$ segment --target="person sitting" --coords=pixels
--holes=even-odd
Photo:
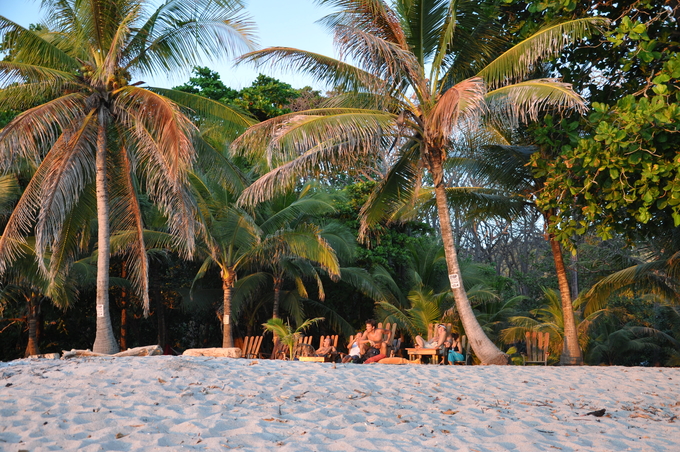
[[[362,334],[361,331],[358,331],[355,336],[352,342],[348,344],[348,354],[342,358],[342,363],[354,362],[356,363],[360,361],[361,355],[360,342],[362,338]]]
[[[336,348],[331,344],[331,340],[330,336],[324,337],[323,343],[320,348],[315,351],[314,356],[330,358],[332,355],[336,354]]]
[[[449,363],[453,364],[456,362],[461,362],[465,361],[465,357],[462,353],[462,346],[460,342],[459,335],[458,333],[452,333],[450,340],[450,349],[448,352],[448,359]]]
[[[415,349],[423,348],[430,349],[435,349],[443,346],[446,340],[447,335],[447,331],[446,326],[442,324],[438,324],[436,328],[436,333],[434,338],[430,341],[426,341],[419,335],[415,337]]]
[[[383,337],[384,333],[383,329],[377,327],[377,323],[374,319],[369,319],[365,322],[366,326],[366,330],[359,343],[362,358],[366,360],[375,356],[381,354],[381,349],[383,345]]]

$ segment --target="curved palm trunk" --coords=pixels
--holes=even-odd
[[[231,303],[233,292],[233,288],[235,280],[235,274],[232,270],[226,269],[228,270],[222,270],[223,290],[223,348],[230,348],[234,346],[233,341],[231,323]]]
[[[564,265],[561,247],[559,243],[555,240],[553,235],[550,235],[549,240],[551,247],[555,264],[562,308],[564,331],[563,350],[560,361],[560,365],[583,365],[583,358],[579,343],[569,285],[566,270]]]
[[[96,187],[98,231],[98,245],[96,293],[96,334],[93,351],[97,353],[113,354],[118,352],[119,348],[114,336],[111,321],[109,307],[109,271],[110,249],[109,216],[109,208],[106,163],[106,149],[107,145],[106,136],[106,110],[102,107],[99,111],[99,123],[97,140],[96,163]]]
[[[475,316],[463,286],[451,224],[445,188],[443,181],[443,170],[440,162],[433,162],[431,169],[435,183],[435,192],[439,219],[451,289],[453,293],[457,309],[470,344],[476,355],[484,364],[508,365],[509,357],[495,346],[493,342],[486,336]]]

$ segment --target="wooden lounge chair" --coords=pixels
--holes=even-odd
[[[298,359],[302,357],[308,357],[313,356],[315,350],[313,346],[311,345],[312,341],[312,336],[299,336],[295,345],[293,353],[293,359]],[[288,357],[284,358],[288,360]]]
[[[331,341],[331,345],[335,348],[336,352],[329,354],[326,356],[315,356],[312,354],[312,356],[301,356],[298,358],[300,361],[315,362],[335,362],[338,356],[337,347],[338,339],[338,335],[328,335]],[[322,347],[327,336],[321,336],[319,342],[319,348]],[[312,347],[312,353],[315,351]]]
[[[531,364],[542,364],[546,366],[549,355],[549,333],[543,333],[534,331],[532,332],[526,332],[526,354],[522,355],[524,365]]]
[[[250,359],[261,358],[260,351],[261,344],[264,336],[247,336],[243,339],[242,350],[242,358],[246,358]]]
[[[434,349],[420,348],[406,348],[410,362],[419,364],[422,363],[422,358],[425,356],[429,357],[429,362],[432,364],[438,364],[444,361],[445,348],[442,345]],[[430,341],[434,339],[436,332],[436,328],[439,323],[433,323],[428,326],[428,330],[427,341]],[[451,333],[452,324],[445,324],[447,329],[447,333]]]

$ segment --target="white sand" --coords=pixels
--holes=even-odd
[[[220,358],[159,356],[123,358],[91,358],[56,361],[22,360],[0,364],[0,451],[86,451],[225,450],[229,449],[295,451],[506,451],[680,451],[680,369],[658,368],[589,367],[572,368],[397,365],[345,365]],[[608,411],[605,417],[581,416],[602,407]]]

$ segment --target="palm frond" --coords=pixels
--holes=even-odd
[[[418,60],[421,67],[425,67],[426,63],[430,63],[430,57],[440,48],[440,54],[444,54],[451,40],[455,23],[455,17],[451,17],[455,10],[451,7],[456,3],[448,0],[404,0],[397,2],[397,10],[401,19],[401,25],[405,32],[410,49]],[[441,52],[442,44],[444,52]]]
[[[176,90],[154,87],[150,87],[149,90],[159,94],[187,108],[204,118],[212,119],[216,121],[223,127],[227,128],[233,138],[243,131],[247,128],[257,123],[257,120],[251,116],[248,112],[243,111],[236,107],[223,104],[223,103],[201,96]]]
[[[561,52],[566,46],[586,37],[609,23],[608,19],[601,17],[589,17],[546,26],[537,32],[511,48],[490,63],[478,73],[491,87],[496,88],[506,83],[520,80],[534,71],[538,62],[543,59],[559,56]]]
[[[384,1],[378,0],[320,0],[319,3],[333,8],[337,8],[338,12],[327,15],[320,22],[326,25],[329,29],[333,30],[342,25],[355,27],[365,32],[373,34],[388,42],[395,43],[406,49],[408,45],[397,14]]]
[[[170,100],[144,89],[133,87],[125,87],[117,97],[116,110],[128,130],[127,141],[129,149],[135,154],[152,200],[158,204],[162,212],[168,219],[170,230],[180,238],[178,245],[184,245],[183,251],[188,257],[193,253],[196,227],[194,220],[196,206],[189,192],[186,175],[195,157],[190,136],[195,131],[190,122]]]
[[[385,82],[368,72],[352,65],[330,57],[315,53],[287,47],[272,47],[265,49],[247,53],[237,59],[237,64],[252,63],[258,68],[269,68],[292,72],[302,72],[308,74],[317,82],[321,82],[338,88],[342,91],[359,91],[368,87],[375,88],[385,86]]]
[[[585,100],[572,89],[571,84],[559,82],[553,79],[536,79],[502,87],[487,93],[486,98],[492,111],[498,114],[504,115],[513,123],[537,120],[539,112],[551,110],[561,111],[571,109],[582,113],[586,111]]]
[[[131,41],[124,57],[127,68],[139,69],[144,74],[150,75],[178,68],[189,68],[198,64],[200,59],[206,55],[218,59],[227,58],[230,54],[251,49],[254,45],[254,26],[249,17],[240,11],[241,5],[240,1],[224,0],[196,0],[189,3],[179,0],[173,0],[164,3],[153,13],[139,30],[138,35]]]
[[[48,148],[48,144],[56,142],[61,135],[62,131],[69,131],[77,128],[88,110],[84,108],[85,98],[81,93],[71,93],[27,110],[16,117],[0,131],[0,169],[6,170],[12,166],[17,158],[21,157],[33,162],[37,167]]]
[[[420,148],[415,143],[411,146],[406,148],[392,167],[386,177],[376,185],[360,212],[361,223],[359,230],[360,239],[366,236],[370,228],[382,221],[394,219],[394,214],[407,204],[412,204],[419,188],[419,181],[421,172],[420,163]]]
[[[27,29],[12,21],[0,15],[0,37],[3,41],[3,45],[14,50],[15,54],[13,57],[15,61],[30,66],[36,66],[41,67],[45,71],[52,69],[66,73],[74,73],[80,66],[77,60],[51,43],[41,38],[37,33]]]

